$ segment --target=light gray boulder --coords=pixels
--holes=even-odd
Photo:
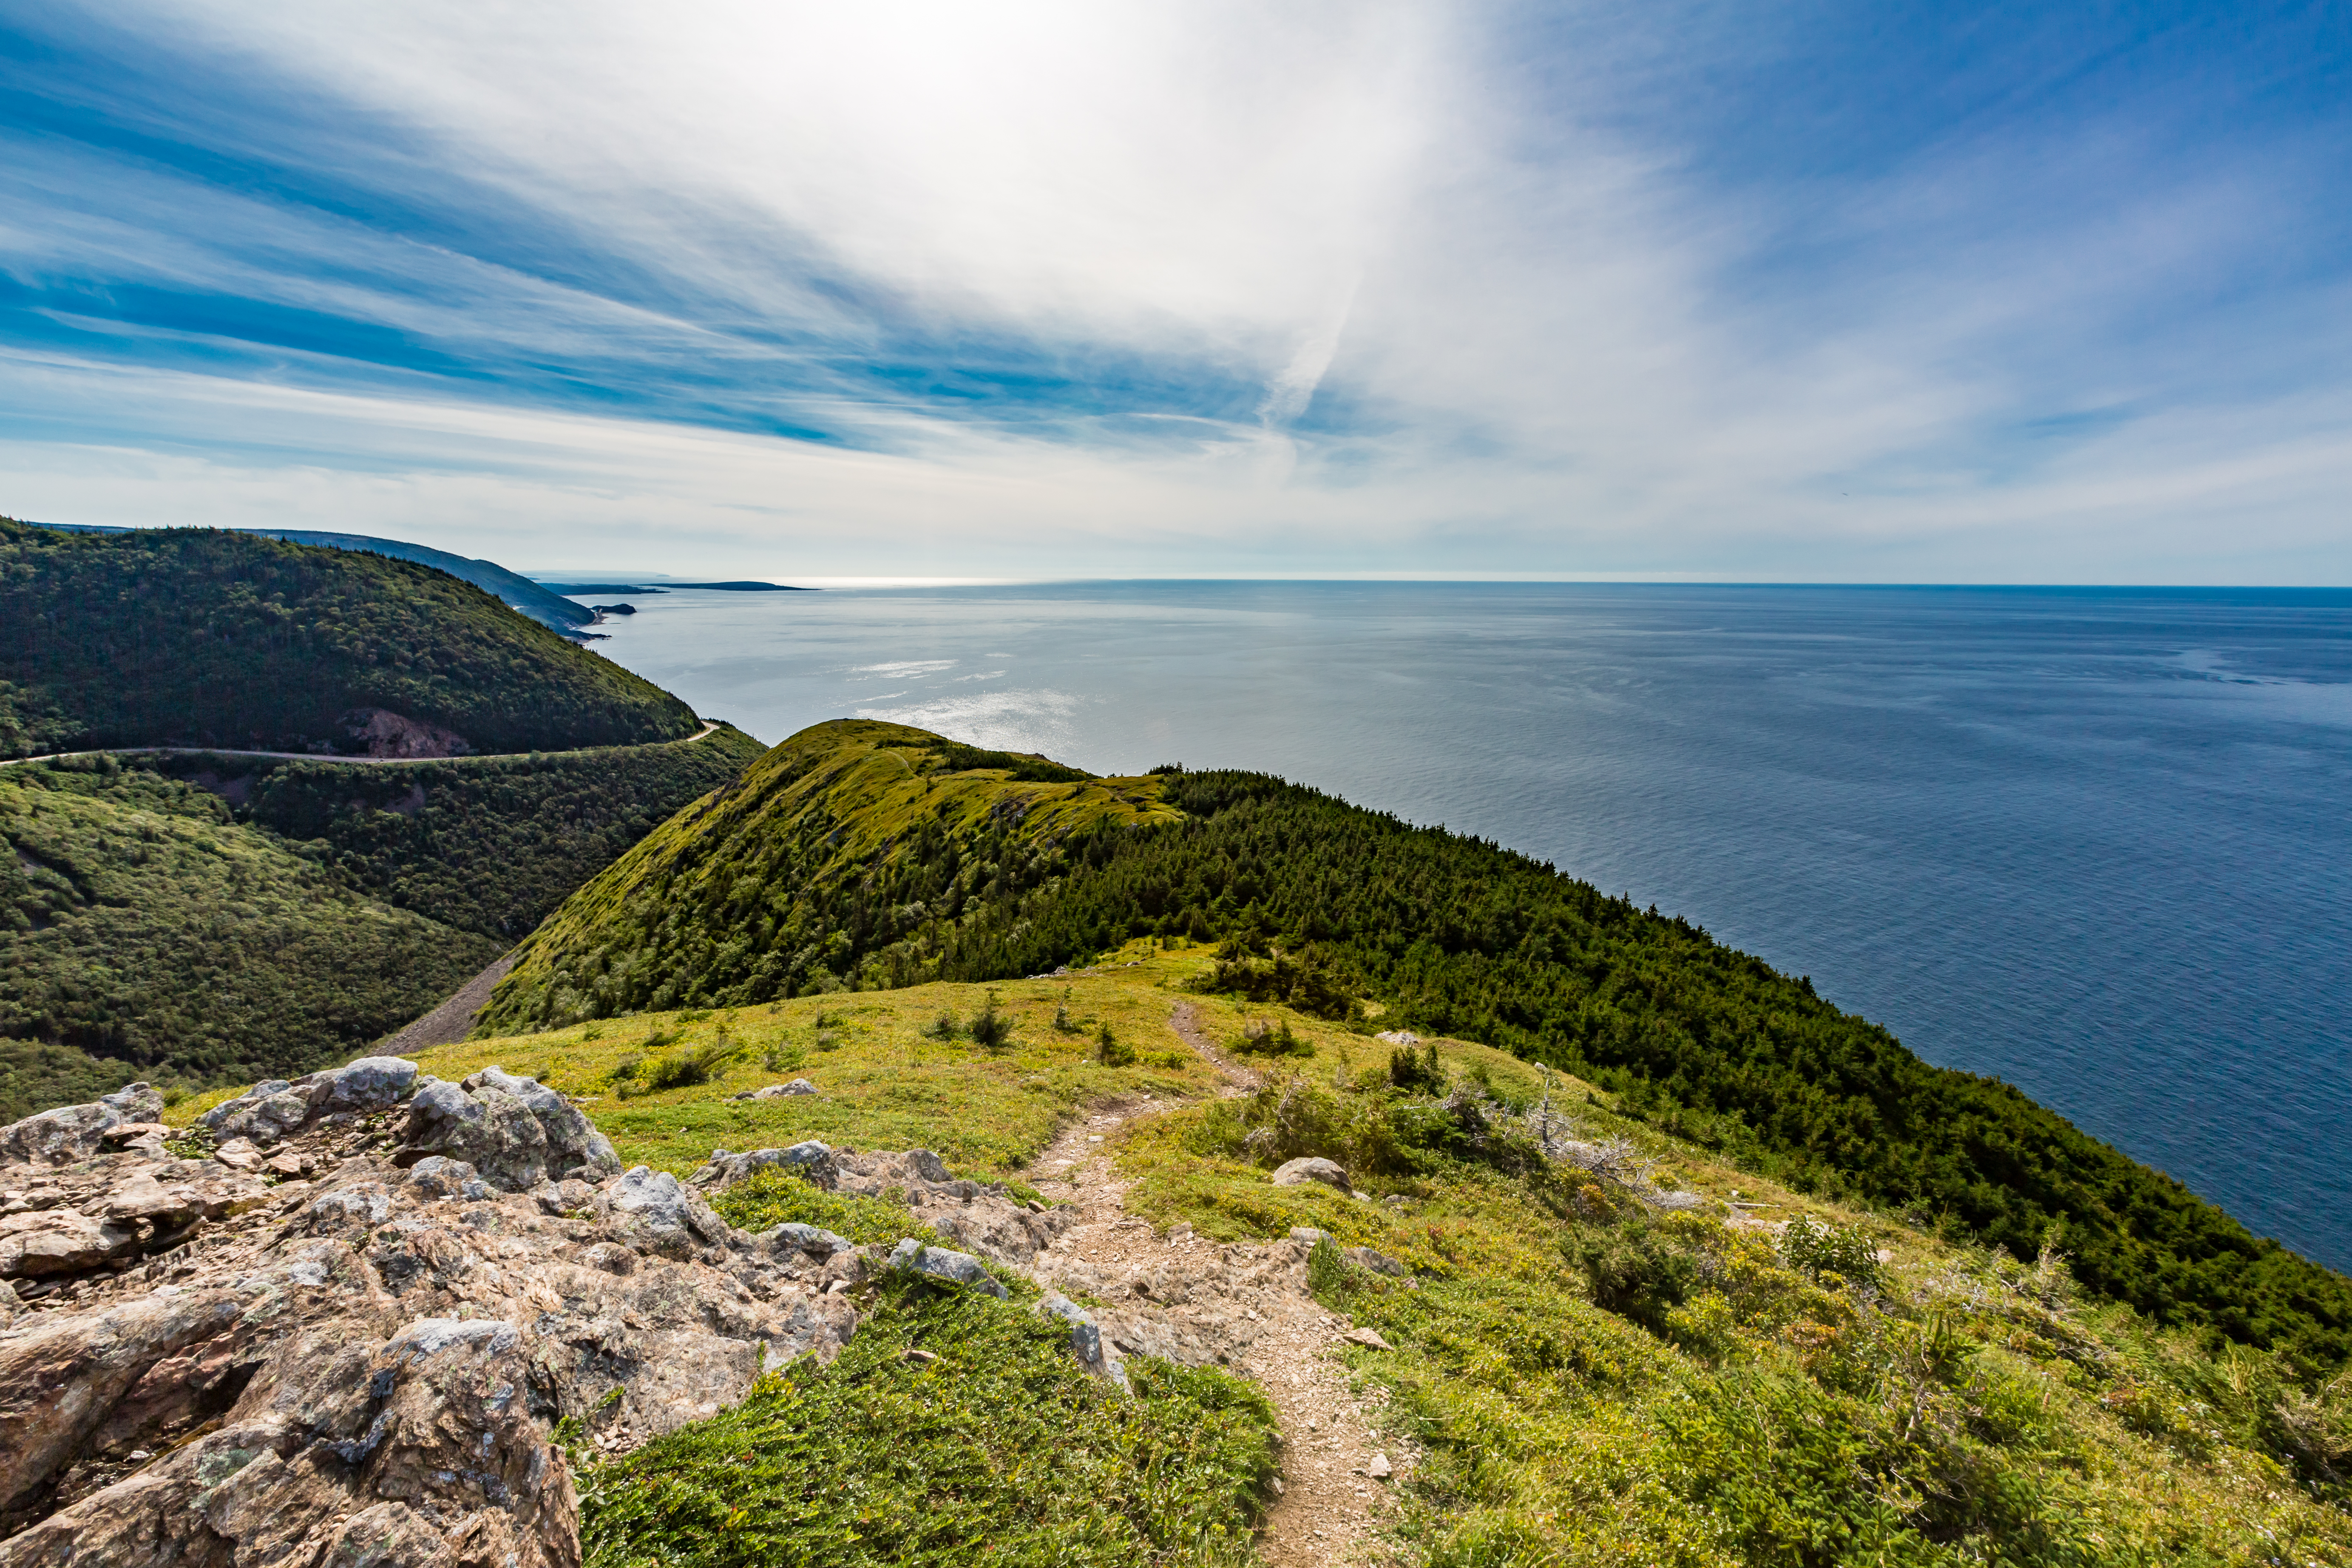
[[[408,1098],[420,1075],[416,1064],[396,1057],[362,1058],[342,1068],[320,1070],[293,1081],[272,1079],[254,1086],[242,1095],[205,1111],[198,1121],[223,1142],[242,1136],[262,1146],[291,1135],[331,1115],[368,1115],[391,1109]]]
[[[609,1231],[637,1250],[682,1260],[698,1258],[706,1247],[725,1247],[732,1232],[698,1193],[669,1173],[640,1166],[630,1169],[603,1192],[596,1200],[596,1211]]]
[[[163,1096],[146,1082],[133,1082],[121,1089],[99,1098],[97,1103],[115,1111],[122,1122],[155,1121],[164,1110]]]
[[[812,1082],[803,1077],[783,1084],[769,1085],[757,1089],[745,1091],[730,1096],[730,1100],[764,1100],[792,1096],[814,1095],[820,1092]]]
[[[163,1114],[163,1097],[144,1082],[137,1082],[92,1102],[42,1111],[0,1129],[0,1162],[36,1164],[59,1165],[94,1157],[104,1150],[103,1134],[125,1123],[152,1123]]]
[[[532,1194],[542,1213],[551,1215],[564,1215],[583,1213],[592,1208],[596,1190],[578,1179],[568,1179],[537,1188]]]
[[[923,1245],[913,1237],[901,1239],[889,1255],[887,1267],[895,1270],[908,1270],[982,1290],[1000,1299],[1006,1299],[1010,1292],[990,1274],[978,1258],[968,1254]]]
[[[1121,1392],[1130,1392],[1123,1364],[1106,1348],[1099,1326],[1086,1310],[1058,1293],[1048,1291],[1040,1300],[1036,1310],[1068,1325],[1073,1353],[1088,1373],[1117,1386]]]
[[[418,1079],[410,1100],[401,1162],[413,1165],[434,1153],[473,1165],[486,1184],[506,1192],[528,1192],[554,1180],[600,1181],[619,1170],[619,1162],[609,1142],[575,1107],[536,1080],[491,1067],[468,1078],[461,1086],[428,1077]]]
[[[754,1240],[773,1253],[797,1253],[824,1258],[853,1250],[855,1244],[829,1230],[798,1222],[785,1222],[759,1234]]]
[[[303,1082],[310,1085],[310,1106],[313,1118],[341,1113],[369,1114],[390,1109],[407,1099],[420,1076],[415,1063],[395,1057],[362,1058],[341,1068],[312,1075]]]
[[[688,1178],[691,1185],[705,1191],[720,1191],[761,1169],[781,1168],[828,1191],[835,1187],[837,1172],[830,1146],[812,1139],[783,1149],[772,1148],[740,1153],[714,1149],[709,1159]]]
[[[1276,1168],[1271,1178],[1274,1185],[1284,1186],[1300,1185],[1311,1181],[1324,1184],[1343,1192],[1352,1191],[1346,1171],[1333,1161],[1318,1157],[1306,1157],[1287,1162]]]
[[[404,1182],[416,1189],[422,1197],[435,1198],[460,1195],[467,1184],[477,1181],[478,1173],[471,1164],[445,1156],[432,1155],[419,1161],[408,1170]]]

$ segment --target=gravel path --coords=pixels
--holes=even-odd
[[[475,1015],[486,1006],[496,985],[509,973],[517,959],[511,951],[491,963],[444,1002],[370,1048],[373,1055],[404,1056],[436,1046],[458,1043],[467,1037],[474,1025]]]

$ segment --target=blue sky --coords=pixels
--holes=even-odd
[[[1653,575],[1791,580],[2347,583],[2352,558],[2352,15],[2342,6],[1770,5],[995,6],[579,5],[531,14],[466,4],[139,5],[0,5],[0,511],[58,521],[310,526],[392,534],[534,569],[719,571],[793,580],[1056,575]]]

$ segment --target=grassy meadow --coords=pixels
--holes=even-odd
[[[1213,965],[1210,950],[1140,942],[1067,979],[918,987],[627,1017],[428,1051],[425,1070],[453,1079],[493,1062],[575,1094],[627,1160],[685,1173],[710,1153],[817,1139],[858,1148],[933,1147],[961,1174],[1018,1181],[1066,1120],[1107,1101],[1154,1105],[1112,1137],[1135,1213],[1225,1240],[1270,1239],[1308,1224],[1403,1262],[1412,1286],[1318,1252],[1309,1271],[1317,1295],[1393,1347],[1348,1350],[1352,1376],[1387,1390],[1384,1418],[1426,1457],[1400,1489],[1393,1551],[1405,1562],[1450,1564],[2333,1563],[2352,1561],[2343,1478],[2352,1419],[2342,1388],[2305,1389],[2279,1356],[2176,1330],[2078,1293],[2057,1250],[2031,1264],[1893,1216],[1800,1193],[1678,1142],[1595,1086],[1465,1041],[1400,1055],[1355,1027],[1187,988]],[[879,1301],[874,1354],[785,1373],[738,1411],[589,1472],[585,1512],[597,1563],[742,1557],[695,1522],[726,1516],[786,1556],[842,1529],[850,1562],[965,1551],[1005,1521],[1005,1562],[1245,1560],[1248,1524],[1265,1500],[1263,1415],[1231,1378],[1150,1372],[1145,1395],[1179,1403],[1122,1414],[1046,1355],[1023,1305],[898,1294]],[[1654,1184],[1715,1199],[1702,1213],[1655,1214],[1618,1185],[1531,1153],[1543,1120],[1555,1134],[1611,1144]],[[1262,1075],[1258,1091],[1233,1097],[1169,1023],[1189,1002],[1215,1042]],[[884,1239],[890,1216],[830,1212],[815,1194],[760,1194],[758,1221],[803,1216]],[[1307,1152],[1340,1160],[1362,1195],[1269,1184],[1272,1164]],[[1061,1506],[1085,1477],[1104,1486],[1111,1523]],[[820,1095],[737,1102],[729,1095],[803,1075]],[[1178,1512],[1152,1500],[1156,1465],[1189,1477]],[[663,1062],[706,1061],[709,1079],[654,1089]],[[994,1047],[967,1035],[991,1001],[1011,1029]],[[902,1348],[957,1343],[952,1378]],[[724,1460],[740,1447],[778,1456],[739,1475]],[[1037,1393],[1017,1419],[992,1402],[1019,1387]],[[1010,1465],[1043,1443],[1055,1463]],[[851,1421],[854,1440],[810,1421]]]

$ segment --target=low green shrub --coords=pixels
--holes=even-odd
[[[1297,1036],[1287,1019],[1282,1020],[1278,1026],[1270,1026],[1263,1019],[1253,1019],[1246,1024],[1242,1036],[1234,1047],[1238,1053],[1270,1057],[1311,1056],[1315,1053],[1312,1044]]]
[[[856,1336],[828,1366],[805,1357],[758,1384],[745,1403],[588,1472],[583,1490],[582,1539],[588,1568],[763,1568],[777,1564],[1085,1564],[1111,1568],[1253,1562],[1249,1533],[1276,1472],[1276,1418],[1263,1394],[1232,1376],[1138,1358],[1126,1363],[1132,1396],[1108,1388],[1079,1368],[1062,1324],[975,1292],[936,1293],[910,1281],[887,1280]]]
[[[1875,1284],[1879,1272],[1876,1240],[1862,1226],[1836,1226],[1813,1217],[1801,1215],[1789,1222],[1780,1239],[1780,1251],[1790,1268],[1816,1279],[1831,1275],[1848,1282]]]
[[[892,1244],[909,1235],[929,1243],[939,1239],[928,1227],[917,1225],[903,1200],[828,1192],[787,1172],[772,1167],[756,1172],[727,1187],[712,1200],[712,1208],[736,1229],[757,1232],[785,1223],[807,1224],[835,1232],[858,1245]]]
[[[1391,1085],[1402,1092],[1417,1095],[1440,1095],[1445,1091],[1446,1079],[1434,1041],[1428,1041],[1425,1056],[1410,1045],[1398,1047],[1391,1053],[1388,1075]]]
[[[1694,1250],[1657,1228],[1635,1221],[1621,1227],[1577,1231],[1565,1243],[1569,1259],[1584,1274],[1593,1303],[1666,1338],[1668,1312],[1686,1300],[1699,1281],[1703,1266]]]
[[[988,993],[981,1011],[973,1016],[964,1030],[973,1043],[987,1050],[995,1051],[1004,1048],[1010,1042],[1013,1023],[1012,1016],[998,1011],[996,993]]]
[[[617,1097],[624,1100],[661,1091],[709,1083],[718,1079],[745,1048],[723,1034],[711,1039],[671,1048],[648,1058],[642,1050],[623,1056],[606,1071],[606,1081]],[[647,1049],[659,1049],[678,1038],[675,1031],[655,1030],[643,1043]]]

